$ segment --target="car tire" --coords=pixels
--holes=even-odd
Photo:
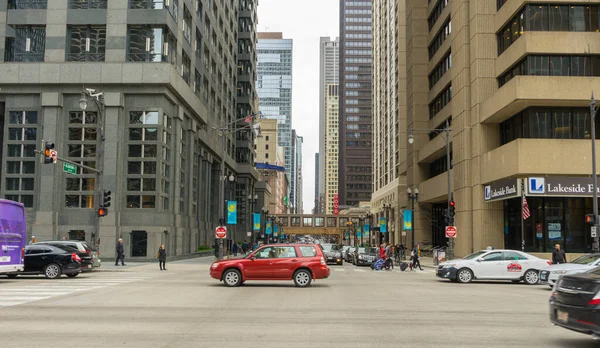
[[[229,287],[233,287],[241,285],[242,281],[242,277],[240,272],[236,269],[229,269],[224,272],[222,277],[223,281],[224,284]]]
[[[68,276],[66,277],[73,278],[79,275],[79,273],[71,273],[66,275]]]
[[[44,267],[44,271],[43,271],[46,278],[51,279],[55,279],[60,277],[62,273],[61,267],[57,264],[53,263]]]
[[[6,276],[10,279],[14,279],[17,278],[18,275],[16,274],[9,274]]]
[[[539,273],[538,271],[533,269],[529,269],[524,273],[523,277],[523,281],[528,285],[534,285],[538,283],[539,281]]]
[[[456,275],[456,280],[461,283],[470,283],[473,279],[473,273],[470,269],[466,268],[462,268],[461,270],[460,268]]]
[[[294,273],[293,278],[294,282],[297,287],[307,287],[311,284],[312,280],[312,275],[309,270],[303,269],[299,269],[301,270],[298,270]]]

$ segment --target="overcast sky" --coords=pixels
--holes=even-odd
[[[319,37],[335,37],[339,36],[339,0],[259,0],[258,13],[258,31],[282,32],[284,38],[293,39],[292,127],[297,130],[299,136],[303,136],[303,207],[305,213],[310,213],[314,205],[315,171],[315,154],[318,150],[319,88]]]

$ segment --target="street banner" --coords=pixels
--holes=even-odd
[[[387,233],[387,222],[385,217],[381,217],[380,220],[380,232],[383,233]]]
[[[227,204],[228,209],[227,213],[228,217],[228,224],[233,225],[237,224],[237,201],[228,201]]]
[[[277,225],[273,226],[274,233],[274,237],[278,237],[279,231],[279,227],[280,226]]]
[[[261,223],[260,218],[261,214],[259,213],[254,213],[253,216],[253,230],[255,231],[259,231],[261,227]]]
[[[412,210],[404,210],[403,212],[404,228],[402,228],[406,231],[408,231],[412,230],[413,213]]]
[[[357,238],[361,238],[362,236],[362,230],[359,226],[357,229]]]
[[[272,234],[271,223],[271,222],[267,220],[265,224],[266,225],[265,229],[265,233],[268,235],[271,235]]]

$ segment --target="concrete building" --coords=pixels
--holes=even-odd
[[[334,214],[334,201],[338,194],[338,183],[339,171],[338,167],[339,155],[339,85],[335,84],[328,84],[326,92],[326,104],[325,153],[325,183],[326,183],[324,196],[325,198],[325,214]]]
[[[370,201],[372,192],[372,144],[373,140],[372,123],[372,0],[340,0],[340,53],[339,66],[340,70],[339,79],[340,90],[339,97],[340,128],[339,133],[340,148],[339,159],[339,199],[340,205],[358,206],[360,201]]]
[[[389,242],[394,243],[398,241],[405,242],[401,238],[401,220],[398,219],[400,202],[406,202],[406,153],[407,143],[405,139],[406,129],[406,29],[404,22],[406,1],[384,0],[373,0],[373,126],[375,135],[373,145],[373,193],[371,201],[371,207],[374,213],[373,226],[379,226],[379,217],[386,217],[390,233],[383,236]],[[403,133],[403,137],[398,136]]]
[[[41,241],[68,237],[97,243],[104,258],[113,258],[117,237],[125,239],[125,254],[128,259],[153,259],[160,243],[165,243],[170,256],[192,253],[201,245],[212,245],[221,207],[219,199],[223,177],[233,174],[235,181],[226,187],[226,197],[239,201],[237,227],[230,230],[238,241],[245,234],[248,216],[243,205],[247,192],[253,190],[258,174],[252,164],[252,152],[238,151],[235,128],[229,127],[224,136],[219,136],[223,124],[234,125],[238,115],[235,108],[245,104],[236,93],[238,73],[242,81],[246,72],[236,72],[238,63],[249,64],[248,76],[252,71],[252,56],[244,58],[235,48],[241,43],[235,38],[253,35],[239,33],[239,16],[252,19],[245,27],[255,28],[255,9],[238,8],[239,2],[201,1],[173,1],[156,6],[148,1],[5,1],[0,1],[0,52],[0,130],[1,197],[23,202],[27,206],[28,232]],[[60,165],[41,165],[33,151],[42,148],[42,140],[55,143],[59,156],[92,167],[103,165],[103,187],[113,193],[108,215],[101,219],[99,230],[95,228],[97,209],[96,176],[91,171],[78,169],[76,174],[67,174]],[[83,112],[79,106],[83,86],[103,92],[104,108],[100,108],[88,97],[89,107]],[[103,126],[106,139],[98,137],[97,129]],[[102,163],[98,163],[100,145],[104,145]],[[237,163],[236,154],[251,156]],[[225,173],[220,169],[225,161]]]
[[[320,71],[319,76],[319,153],[322,154],[319,159],[318,168],[318,174],[315,180],[315,198],[317,198],[325,193],[325,172],[326,168],[325,161],[326,113],[327,85],[339,83],[339,38],[332,40],[328,37],[320,37],[319,49],[320,53],[319,64]]]
[[[435,245],[446,245],[444,230],[448,187],[444,127],[446,121],[451,122],[451,190],[456,206],[455,224],[458,230],[455,254],[459,256],[487,247],[520,249],[522,214],[520,191],[524,190],[531,215],[525,222],[525,251],[541,253],[551,252],[554,244],[561,244],[568,254],[591,250],[590,226],[584,223],[584,215],[592,212],[591,192],[590,123],[589,99],[592,91],[600,82],[600,57],[598,13],[600,1],[565,1],[549,4],[538,2],[481,0],[473,1],[461,0],[409,1],[406,9],[407,41],[407,121],[409,127],[439,130],[414,133],[414,143],[408,146],[407,183],[420,189],[416,214],[416,241],[430,241]]]
[[[315,156],[315,177],[314,198],[314,204],[312,212],[313,214],[317,214],[320,212],[319,205],[319,190],[320,172],[320,153],[316,151]]]
[[[302,194],[303,185],[302,174],[302,153],[303,137],[298,135],[294,128],[292,131],[292,169],[290,179],[290,205],[293,213],[301,214],[303,209]]]
[[[285,152],[283,147],[278,146],[278,121],[275,119],[259,119],[261,134],[257,139],[256,144],[256,162],[283,167],[284,165]],[[259,169],[260,177],[260,182],[265,182],[269,188],[270,196],[270,200],[266,201],[261,205],[257,206],[259,211],[263,208],[268,209],[270,214],[284,213],[283,203],[286,191],[285,172],[268,169]]]
[[[292,59],[293,40],[284,38],[281,32],[259,32],[257,47],[258,59],[257,90],[259,97],[260,110],[265,118],[277,119],[278,123],[278,142],[285,150],[285,165],[286,173],[291,177],[292,157]]]

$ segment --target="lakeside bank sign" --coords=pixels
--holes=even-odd
[[[484,186],[484,200],[488,202],[507,199],[515,197],[519,197],[521,193],[521,187],[519,179],[503,179],[495,182]]]
[[[575,197],[579,196],[584,197],[591,197],[593,194],[593,181],[591,177],[568,177],[553,176],[549,177],[531,177],[527,178],[527,195],[534,196],[555,196],[559,197],[568,196]]]

